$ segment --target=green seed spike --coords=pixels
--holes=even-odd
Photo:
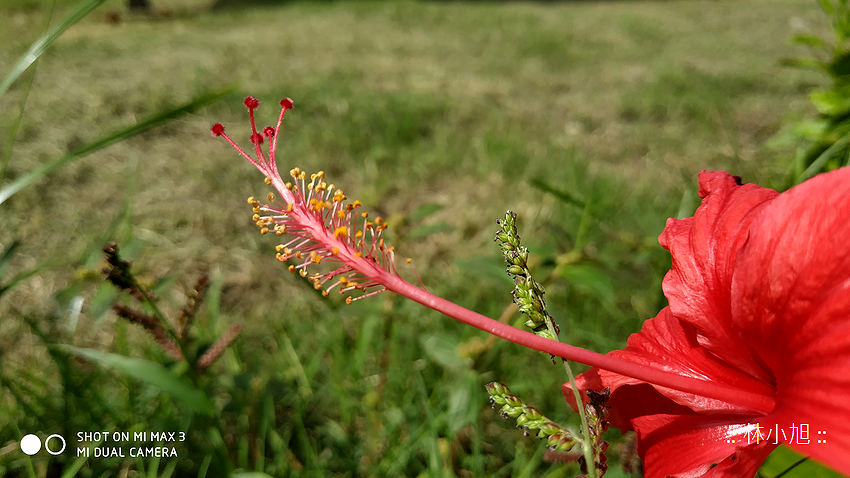
[[[520,237],[517,232],[516,223],[517,216],[513,211],[507,211],[504,218],[497,221],[501,228],[496,232],[495,240],[500,246],[508,266],[506,270],[507,274],[513,277],[515,284],[515,288],[513,292],[514,301],[522,313],[529,317],[525,324],[529,329],[538,335],[550,339],[554,338],[550,332],[548,324],[551,322],[556,333],[558,329],[553,320],[546,310],[546,304],[543,298],[544,290],[543,286],[532,278],[531,273],[527,266],[529,252],[521,243]]]
[[[485,386],[495,409],[495,405],[502,405],[500,413],[503,418],[515,418],[517,427],[522,429],[527,436],[536,431],[536,437],[547,440],[547,446],[554,451],[569,451],[578,441],[569,431],[544,416],[538,409],[524,404],[520,398],[512,394],[506,385],[496,382],[491,382]]]

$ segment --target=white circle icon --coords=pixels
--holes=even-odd
[[[22,438],[20,443],[21,449],[24,453],[31,456],[36,454],[40,450],[42,445],[40,439],[36,435],[32,434],[28,434]]]
[[[58,455],[62,453],[66,448],[66,444],[65,439],[61,436],[57,434],[49,435],[45,440],[44,445],[46,451],[52,455]],[[58,451],[50,449],[48,446],[50,440],[55,437],[61,440],[62,446]]]

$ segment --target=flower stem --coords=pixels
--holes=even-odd
[[[580,392],[576,384],[575,379],[568,360],[562,357],[562,362],[568,377],[568,380],[571,386],[576,404],[576,408],[579,414],[584,444],[583,447],[583,452],[588,472],[587,478],[596,478],[596,465],[594,457],[593,442],[590,435],[590,426],[588,422]],[[560,342],[552,320],[546,320],[547,327],[554,341]]]
[[[701,396],[720,400],[766,414],[773,409],[775,402],[771,392],[765,388],[764,393],[749,392],[723,384],[684,376],[587,350],[553,340],[546,339],[495,320],[460,306],[417,287],[392,274],[381,274],[381,277],[370,277],[375,281],[380,283],[388,289],[443,314],[484,331],[517,344],[559,357],[599,368],[647,382],[651,384]]]

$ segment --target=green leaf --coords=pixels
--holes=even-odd
[[[821,114],[829,116],[841,116],[850,111],[850,88],[846,87],[839,87],[829,90],[822,90],[814,91],[809,94],[809,98]]]
[[[218,100],[233,91],[235,87],[230,87],[226,89],[202,95],[184,104],[163,112],[151,116],[132,126],[124,128],[107,135],[96,141],[75,150],[64,156],[54,160],[21,177],[4,188],[0,192],[0,204],[16,193],[60,167],[73,161],[85,155],[103,148],[117,142],[139,134],[184,114],[194,112],[202,107]]]
[[[508,287],[512,289],[515,285],[513,280],[506,274],[506,266],[504,262],[486,258],[472,258],[455,261],[455,266],[459,269],[478,277],[490,281],[495,287]]]
[[[0,297],[7,292],[25,280],[36,275],[42,271],[49,268],[52,264],[47,262],[44,262],[29,270],[20,273],[11,278],[8,283],[4,283],[0,282]],[[2,274],[9,263],[17,248],[21,242],[16,240],[5,250],[0,258],[0,279],[2,279]]]
[[[815,70],[819,72],[826,72],[830,68],[826,64],[813,58],[783,58],[779,60],[780,67],[781,66]]]
[[[820,119],[814,119],[804,120],[799,122],[793,126],[793,133],[800,138],[812,141],[818,142],[831,126],[828,120],[818,118]]]
[[[0,276],[2,276],[12,257],[15,253],[17,248],[20,246],[21,242],[18,240],[14,240],[4,252],[0,256]]]
[[[845,148],[850,142],[850,132],[836,141],[813,162],[797,179],[797,184],[821,172],[828,161],[836,154]]]
[[[760,469],[761,476],[774,477],[778,476],[790,469],[793,465],[793,469],[783,476],[787,478],[795,477],[818,478],[844,478],[844,475],[831,470],[823,465],[811,459],[806,460],[801,462],[805,457],[784,445],[781,445],[772,453],[768,457]]]
[[[436,224],[417,227],[408,234],[407,239],[411,240],[426,237],[435,234],[451,232],[455,228],[445,223],[441,222]]]
[[[818,0],[818,2],[826,14],[831,17],[835,14],[835,9],[830,0]]]
[[[581,199],[565,191],[560,190],[539,179],[532,179],[528,182],[534,187],[540,190],[551,194],[563,202],[573,205],[583,210],[586,206],[585,202]]]
[[[441,205],[434,203],[429,203],[420,206],[414,211],[409,215],[408,220],[411,224],[415,224],[423,220],[441,210],[445,207]]]
[[[610,306],[615,303],[614,285],[612,280],[604,271],[592,265],[568,264],[558,268],[558,274],[572,285],[598,298],[602,303]]]
[[[825,48],[826,44],[820,37],[814,35],[806,34],[800,34],[794,36],[792,40],[795,43],[808,46],[815,48]]]
[[[452,337],[445,335],[433,335],[426,339],[423,337],[421,342],[423,348],[430,359],[448,370],[459,371],[469,368],[466,360],[460,357],[457,350],[459,343],[456,337]]]
[[[131,377],[154,386],[167,393],[194,411],[207,415],[212,415],[215,409],[213,404],[204,392],[183,381],[162,365],[151,361],[98,351],[93,349],[82,348],[66,345],[59,345],[56,347],[71,353],[98,363],[104,366],[112,367]]]
[[[830,69],[834,76],[839,77],[847,77],[850,73],[850,52],[844,52],[844,53],[835,57],[830,65]],[[843,79],[846,81],[846,78]]]
[[[39,57],[64,31],[84,17],[95,8],[105,2],[105,0],[85,0],[63,20],[45,33],[38,39],[29,48],[6,76],[0,84],[0,97],[4,95],[7,90]]]

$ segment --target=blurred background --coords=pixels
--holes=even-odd
[[[32,178],[0,207],[0,476],[577,476],[579,471],[491,410],[484,384],[497,380],[554,420],[577,426],[560,392],[564,371],[544,355],[498,340],[389,293],[346,306],[339,296],[324,298],[274,259],[276,240],[257,234],[246,197],[268,193],[260,174],[208,128],[221,121],[235,140],[247,147],[250,131],[244,96],[259,98],[258,124],[276,122],[280,98],[292,97],[296,109],[287,113],[278,143],[280,167],[318,171],[391,225],[386,235],[400,258],[410,258],[428,290],[488,316],[523,326],[511,303],[512,284],[493,238],[506,209],[518,212],[520,233],[532,253],[532,269],[561,328],[561,340],[600,352],[624,347],[626,339],[666,304],[660,285],[670,257],[656,242],[667,218],[691,215],[698,204],[696,177],[702,169],[723,170],[764,186],[787,188],[801,139],[788,129],[820,113],[807,94],[830,85],[830,78],[781,62],[811,52],[791,39],[797,34],[831,39],[830,19],[816,0],[534,2],[170,0],[107,1],[68,28],[0,98],[3,156],[0,187],[6,187],[60,157],[69,160]],[[140,284],[159,295],[158,306],[174,329],[199,277],[210,281],[182,345],[199,357],[238,323],[242,331],[203,373],[170,356],[145,328],[114,312],[113,304],[150,309],[103,280],[103,246],[115,240]],[[74,436],[77,431],[185,431],[176,458],[77,458],[73,438],[65,454],[24,456],[18,442],[26,434]],[[0,8],[0,70],[5,76],[38,37],[77,8],[73,1],[4,0]],[[85,155],[87,144],[203,96],[221,99],[200,103],[162,124]],[[612,430],[609,476],[640,476],[631,439]],[[415,280],[401,260],[402,276]]]

